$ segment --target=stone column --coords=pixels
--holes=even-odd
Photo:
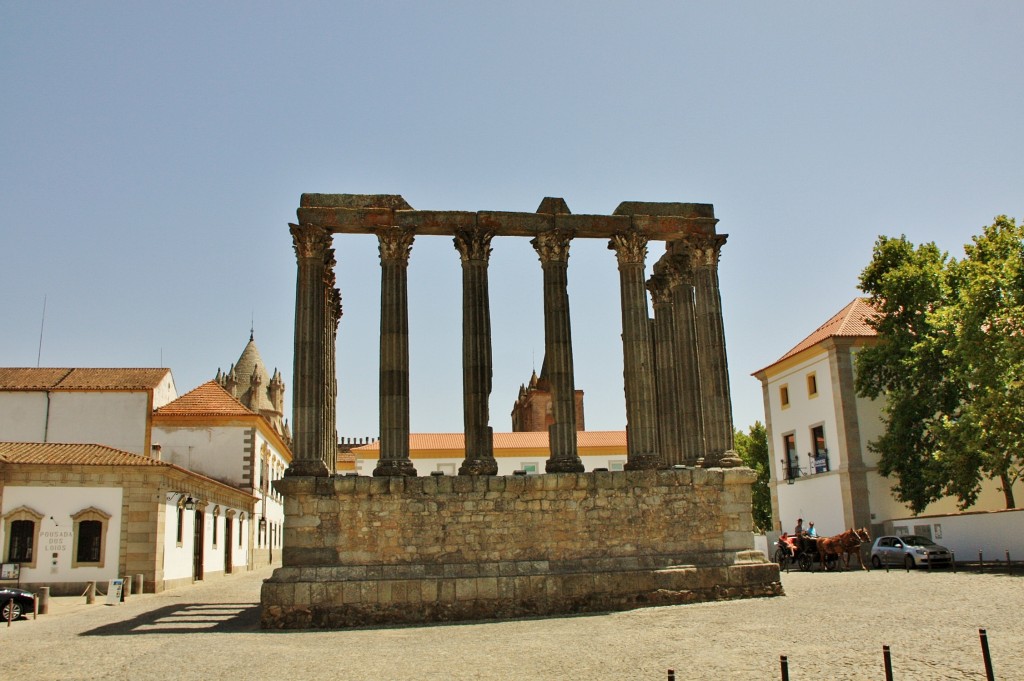
[[[463,385],[465,458],[459,470],[459,475],[496,475],[499,468],[493,454],[493,436],[489,421],[489,399],[492,388],[492,352],[488,281],[488,267],[492,232],[483,229],[456,231],[454,242],[461,258],[463,279]]]
[[[325,462],[330,473],[335,473],[337,469],[337,399],[336,348],[338,328],[342,311],[340,291],[335,287],[336,281],[335,269],[336,262],[333,249],[329,249],[325,265],[325,327],[325,421],[324,432]]]
[[[698,361],[698,342],[696,329],[693,278],[689,255],[683,243],[674,241],[668,245],[666,257],[667,269],[675,274],[669,281],[676,321],[677,344],[676,365],[679,388],[679,399],[682,439],[682,454],[685,465],[694,466],[705,457],[706,449],[704,423],[704,407]]]
[[[656,395],[658,435],[658,450],[667,465],[685,464],[682,442],[679,372],[676,363],[678,344],[677,322],[673,297],[673,280],[678,284],[678,276],[672,268],[666,266],[662,259],[654,267],[654,275],[647,281],[647,287],[651,294],[654,314],[654,326],[655,385]]]
[[[416,471],[409,457],[409,357],[408,334],[407,267],[414,236],[412,229],[393,226],[377,230],[382,275],[381,294],[379,407],[380,411],[380,458],[373,476],[416,476]]]
[[[567,266],[569,246],[572,236],[571,231],[555,229],[537,235],[531,242],[540,257],[543,274],[545,330],[545,362],[552,395],[553,424],[549,426],[550,455],[545,467],[546,472],[584,472],[584,467],[577,451],[576,437],[575,396],[569,301],[567,289]]]
[[[620,277],[620,290],[625,394],[627,426],[627,470],[640,470],[664,467],[664,463],[657,451],[657,434],[653,359],[645,279],[646,236],[636,230],[613,235],[608,247],[616,252]]]
[[[726,235],[695,235],[686,236],[693,270],[698,341],[698,359],[704,408],[704,421],[706,444],[704,467],[730,467],[743,464],[733,450],[734,438],[728,370],[718,273],[720,250],[726,240]]]
[[[285,475],[294,476],[324,476],[329,473],[325,464],[324,439],[325,419],[324,386],[327,382],[325,356],[325,289],[326,264],[331,242],[331,234],[320,226],[290,225],[297,261],[297,270],[293,376],[294,385],[293,408],[293,459]]]

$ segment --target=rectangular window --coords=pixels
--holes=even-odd
[[[811,455],[813,470],[814,473],[821,473],[828,472],[830,468],[824,433],[824,427],[820,425],[812,428],[811,433],[812,450]]]
[[[793,480],[799,477],[800,473],[798,456],[796,448],[795,435],[793,432],[782,436],[783,444],[782,448],[785,453],[784,465],[785,467],[785,480]]]
[[[31,520],[16,520],[10,523],[10,535],[8,561],[15,563],[31,563],[33,554],[33,543],[35,536],[35,522]]]
[[[531,475],[538,473],[538,464],[535,462],[525,462],[521,464],[520,469]]]
[[[438,463],[435,470],[443,472],[446,475],[454,476],[456,473],[456,464],[452,463]]]
[[[625,462],[621,460],[610,460],[608,463],[608,467],[609,471],[623,471]]]
[[[78,538],[76,550],[76,560],[78,564],[87,563],[100,563],[103,523],[97,520],[81,520],[78,525]]]
[[[788,385],[781,385],[779,391],[780,389],[780,400],[782,408],[788,408],[790,404]]]
[[[218,523],[219,519],[215,512],[212,518],[212,546],[216,548],[218,541]]]
[[[239,517],[238,522],[238,546],[242,548],[243,542],[243,521],[242,517]]]
[[[176,508],[176,544],[180,546],[183,542],[183,531],[184,509],[180,502]]]
[[[807,375],[807,388],[809,397],[816,397],[818,392],[816,378],[816,374],[813,372]]]

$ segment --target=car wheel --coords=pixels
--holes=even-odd
[[[916,567],[915,562],[913,557],[909,555],[905,555],[905,566],[907,570],[911,570]]]
[[[22,607],[17,601],[9,601],[3,604],[3,608],[0,612],[4,621],[15,620],[20,618],[22,614]]]
[[[871,558],[872,567],[879,570],[882,566],[879,556],[873,555]]]

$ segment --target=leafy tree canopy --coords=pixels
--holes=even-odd
[[[860,285],[881,315],[872,323],[878,331],[880,344],[861,350],[857,358],[857,388],[860,395],[884,399],[885,433],[870,445],[879,455],[881,474],[894,477],[896,497],[918,512],[940,497],[955,496],[962,509],[975,503],[983,478],[999,478],[1008,509],[1014,507],[1013,484],[1024,474],[1024,226],[1002,215],[966,246],[963,260],[953,260],[931,243],[916,246],[903,238],[880,237],[875,244],[872,261],[861,274]]]
[[[756,421],[749,429],[747,434],[739,430],[735,431],[735,449],[746,466],[754,470],[758,474],[752,490],[752,505],[753,523],[757,532],[763,533],[773,529],[769,481],[769,455],[766,428],[760,421]]]

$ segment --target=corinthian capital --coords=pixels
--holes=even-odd
[[[458,251],[463,262],[472,260],[487,261],[492,251],[490,244],[493,235],[492,231],[484,229],[460,229],[455,232],[454,241],[455,246]]]
[[[647,252],[647,237],[639,231],[630,231],[612,235],[607,248],[615,250],[619,265],[644,265]]]
[[[301,225],[289,224],[290,229],[293,239],[293,245],[298,259],[311,258],[325,258],[332,242],[331,233],[323,227],[312,225]]]
[[[657,272],[647,280],[646,287],[651,294],[653,304],[656,306],[669,305],[673,302],[671,278],[665,271]]]
[[[708,234],[691,234],[684,238],[688,253],[690,265],[694,270],[704,268],[717,268],[721,249],[727,239],[726,235]]]
[[[378,229],[376,233],[379,241],[379,253],[382,262],[393,261],[407,266],[415,234],[412,229],[398,226],[389,226]]]
[[[573,235],[570,230],[558,228],[538,234],[531,242],[538,254],[543,265],[554,262],[567,263],[569,255],[569,246]]]

